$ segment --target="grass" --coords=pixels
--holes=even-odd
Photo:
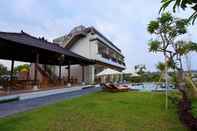
[[[196,119],[197,117],[197,99],[193,99],[192,102],[192,113]]]
[[[99,93],[95,93],[70,100],[68,100],[44,107],[40,108],[34,110],[29,112],[19,113],[14,116],[6,118],[0,120],[0,131],[184,131],[187,130],[183,127],[178,118],[175,105],[171,104],[169,105],[169,109],[166,111],[164,107],[165,99],[164,94],[158,93],[127,92],[117,93],[97,92]]]

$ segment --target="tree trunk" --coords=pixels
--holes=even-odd
[[[176,85],[179,90],[182,94],[183,98],[186,98],[187,96],[187,92],[186,88],[187,90],[186,85],[184,78],[184,71],[182,69],[178,69],[177,74],[177,85]]]

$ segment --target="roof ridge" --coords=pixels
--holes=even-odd
[[[0,33],[9,34],[22,35],[24,35],[36,40],[38,40],[43,43],[46,44],[50,44],[57,47],[61,47],[59,45],[53,42],[51,42],[45,39],[45,37],[39,37],[33,36],[28,33],[23,31],[22,29],[21,32],[0,32]],[[42,39],[43,39],[43,40],[42,41]]]
[[[0,31],[1,35],[2,33],[5,34],[21,34],[18,32],[10,32]]]

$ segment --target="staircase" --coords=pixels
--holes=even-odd
[[[43,65],[38,65],[36,66],[35,66],[40,74],[41,74],[42,77],[41,86],[42,87],[55,86],[57,84],[58,76],[52,72],[51,68],[47,66],[44,67]]]

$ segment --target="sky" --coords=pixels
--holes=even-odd
[[[22,30],[33,35],[37,37],[43,36],[50,41],[57,37],[61,36],[67,33],[74,27],[80,25],[93,26],[113,42],[116,46],[120,48],[125,57],[126,64],[128,69],[133,69],[135,65],[140,64],[145,64],[148,70],[155,71],[155,66],[159,61],[163,61],[162,55],[157,54],[153,54],[148,51],[148,42],[152,37],[147,31],[147,25],[149,21],[154,19],[158,17],[159,13],[158,12],[161,5],[160,2],[162,0],[79,0],[75,1],[71,0],[0,0],[0,31],[13,32],[19,32]],[[197,41],[197,29],[196,31],[197,24],[189,28],[188,34],[184,36],[184,39],[187,40]],[[191,63],[191,68],[197,70],[197,55],[193,53],[189,56]],[[182,11],[180,9],[175,15],[179,17],[185,17],[191,15],[191,10]],[[0,62],[10,67],[10,62],[0,60]],[[20,62],[15,65],[21,64]]]

